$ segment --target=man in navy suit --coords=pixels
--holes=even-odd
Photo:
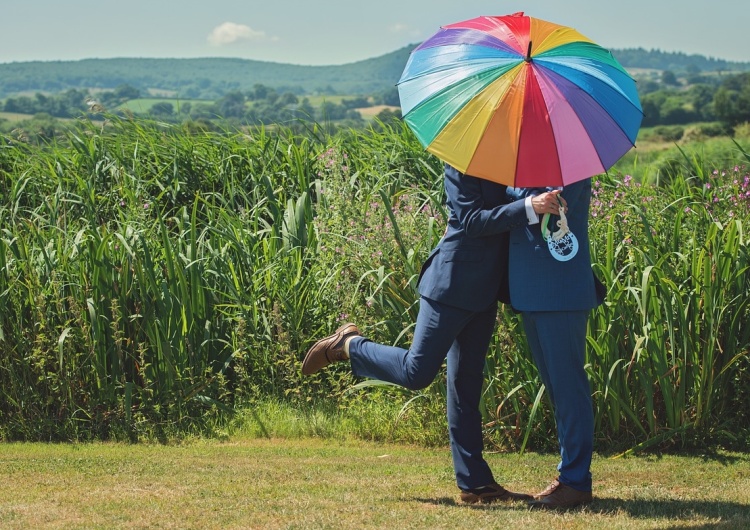
[[[588,227],[591,181],[586,179],[564,187],[562,193],[567,207],[563,212],[569,229],[577,241],[577,252],[572,254],[569,247],[554,258],[555,252],[549,248],[547,240],[557,227],[542,223],[514,229],[510,233],[509,268],[510,297],[513,308],[521,312],[527,338],[534,360],[553,406],[561,458],[556,479],[530,502],[531,507],[550,508],[568,508],[590,502],[592,498],[592,482],[590,470],[593,446],[593,415],[590,385],[584,368],[588,312],[603,301],[604,287],[594,275],[591,268]],[[541,190],[507,188],[509,197],[520,200]]]
[[[391,382],[410,389],[423,389],[432,382],[447,358],[447,410],[450,444],[456,479],[462,501],[469,503],[531,499],[529,495],[511,492],[498,484],[482,455],[483,445],[481,414],[479,409],[485,360],[496,322],[498,299],[508,303],[508,248],[510,231],[521,231],[531,223],[538,223],[538,215],[559,213],[562,206],[556,190],[511,200],[504,185],[462,174],[452,166],[446,166],[444,180],[449,218],[446,233],[423,265],[419,281],[420,307],[411,347],[407,349],[375,343],[363,337],[355,324],[344,324],[332,335],[316,342],[307,353],[303,362],[302,374],[312,374],[331,363],[349,359],[354,375]]]

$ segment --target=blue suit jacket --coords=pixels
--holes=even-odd
[[[451,166],[446,166],[444,181],[449,217],[446,233],[427,259],[422,268],[418,288],[420,295],[447,305],[469,310],[481,311],[498,300],[508,303],[508,239],[510,230],[520,229],[528,224],[523,200],[510,201],[506,186],[463,174]]]
[[[575,257],[566,262],[557,261],[551,255],[541,232],[541,224],[529,225],[513,230],[510,235],[509,270],[510,297],[513,308],[520,311],[559,311],[592,309],[603,301],[604,287],[594,275],[591,268],[588,228],[589,209],[591,193],[591,179],[586,179],[564,187],[561,194],[567,202],[568,210],[566,214],[570,230],[578,239],[579,249]],[[539,193],[539,189],[507,188],[510,199],[519,199],[531,194]],[[554,222],[560,218],[552,216],[550,220],[550,230],[555,230]]]

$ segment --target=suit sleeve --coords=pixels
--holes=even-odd
[[[450,207],[467,236],[472,238],[489,236],[512,230],[528,223],[526,216],[524,200],[521,199],[490,208],[486,206],[480,182],[478,178],[463,174],[453,168],[447,167],[445,175],[445,187]]]

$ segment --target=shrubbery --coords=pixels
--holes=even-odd
[[[416,280],[422,261],[444,231],[442,164],[425,152],[402,123],[326,135],[313,128],[308,134],[259,128],[249,133],[185,131],[180,127],[112,117],[108,124],[84,124],[50,148],[7,138],[0,142],[0,375],[0,437],[7,439],[134,439],[180,435],[270,398],[296,403],[361,403],[364,411],[382,399],[403,401],[405,413],[443,429],[442,378],[422,393],[359,386],[345,367],[336,366],[310,379],[299,376],[300,359],[313,340],[330,332],[342,320],[353,319],[370,335],[384,342],[408,344],[416,309]],[[619,172],[596,178],[591,227],[595,270],[608,286],[608,303],[594,312],[589,331],[589,359],[600,449],[701,442],[747,446],[749,328],[748,170],[740,163],[708,170],[710,159],[685,155],[670,166],[670,179],[651,185]],[[484,405],[488,441],[499,448],[550,447],[553,422],[514,313],[504,309],[491,349]]]

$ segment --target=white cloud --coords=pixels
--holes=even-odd
[[[262,40],[266,38],[266,32],[254,30],[246,25],[238,24],[230,22],[226,22],[213,29],[207,38],[208,42],[214,46],[222,46],[245,40]]]
[[[400,23],[396,23],[392,25],[391,25],[389,29],[391,33],[398,33],[409,32],[411,28],[408,25]]]
[[[411,38],[419,38],[423,37],[422,33],[417,29],[413,27],[403,23],[394,23],[388,27],[388,31],[393,34],[400,35],[405,35]]]

